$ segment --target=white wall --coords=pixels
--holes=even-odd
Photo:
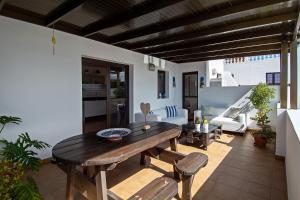
[[[299,171],[300,161],[300,125],[299,121],[300,115],[300,110],[289,110],[287,111],[286,134],[286,155],[285,159],[286,169],[287,182],[288,190],[288,199],[291,200],[298,200],[300,197],[300,175]]]
[[[240,86],[238,87],[217,87],[201,88],[199,91],[199,107],[200,105],[207,106],[218,106],[220,107],[229,106],[233,104],[237,101],[250,90],[251,90],[252,86]]]
[[[224,64],[224,71],[229,71],[233,74],[236,81],[241,85],[255,85],[261,82],[265,83],[266,79],[266,73],[269,72],[280,72],[280,58],[276,57],[278,58],[267,59],[269,60],[252,61],[248,61],[237,63]]]
[[[179,94],[175,94],[175,89],[170,88],[170,92],[169,99],[165,99],[157,100],[157,71],[153,72],[149,71],[146,64],[144,64],[144,56],[141,54],[94,41],[58,31],[56,31],[57,42],[56,51],[56,55],[52,56],[52,51],[51,38],[52,30],[47,28],[0,16],[0,92],[1,96],[0,105],[0,115],[7,115],[18,116],[23,119],[23,123],[18,126],[8,126],[3,136],[9,139],[15,139],[20,132],[25,131],[29,132],[32,137],[46,142],[52,145],[65,138],[82,133],[82,116],[81,71],[81,57],[84,56],[128,64],[130,65],[130,91],[132,99],[130,106],[130,116],[133,121],[133,113],[139,111],[139,104],[146,101],[151,103],[152,108],[159,108],[169,104],[176,104],[177,99]],[[166,68],[169,72],[170,77],[177,76],[177,69],[178,65],[170,62],[166,62]],[[40,157],[47,157],[51,155],[51,150],[40,153]]]

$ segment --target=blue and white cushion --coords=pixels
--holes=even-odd
[[[154,112],[153,111],[149,111],[148,115],[149,114],[150,115],[154,115]]]
[[[177,115],[177,109],[175,105],[173,106],[166,106],[167,118],[172,117],[176,117]]]

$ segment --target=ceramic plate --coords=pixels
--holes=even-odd
[[[126,128],[113,128],[109,129],[102,130],[98,132],[97,131],[97,136],[106,138],[108,139],[113,138],[124,137],[130,134],[131,132],[131,130]]]

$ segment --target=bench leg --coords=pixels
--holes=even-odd
[[[69,200],[74,200],[74,196],[75,190],[74,190],[75,174],[75,167],[74,165],[70,165],[69,167],[68,165],[67,172],[67,178],[66,195],[66,199]]]
[[[192,198],[191,189],[194,177],[194,175],[192,176],[183,176],[182,179],[182,186],[183,184],[182,193],[182,200],[192,200]]]
[[[151,158],[150,157],[146,155],[142,152],[141,155],[140,160],[140,164],[145,166],[149,166],[151,163]]]
[[[177,145],[177,138],[172,138],[170,141],[170,147],[172,151],[178,152]],[[180,176],[179,174],[175,169],[175,165],[173,165],[174,177],[176,180],[180,180]]]

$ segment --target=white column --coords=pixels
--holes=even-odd
[[[288,80],[288,43],[285,41],[283,41],[281,47],[280,72],[280,100],[281,108],[287,108],[287,98]]]

